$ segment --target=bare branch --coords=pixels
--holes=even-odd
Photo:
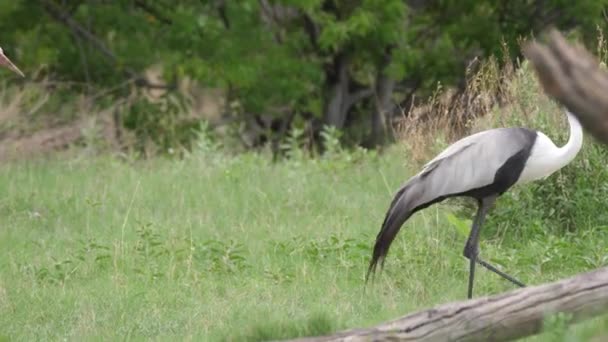
[[[319,49],[318,42],[318,38],[320,34],[320,29],[316,22],[306,13],[302,12],[302,18],[304,22],[304,28],[309,38],[309,40],[311,44],[315,49]]]
[[[155,8],[144,0],[135,0],[134,2],[135,6],[154,17],[157,20],[163,24],[168,25],[172,25],[172,21],[164,16]]]
[[[44,8],[53,18],[66,26],[76,35],[82,38],[90,43],[108,59],[114,64],[119,65],[118,60],[114,53],[105,45],[103,41],[89,31],[72,18],[68,13],[63,10],[56,4],[49,0],[40,0]],[[137,86],[158,89],[171,89],[175,87],[172,85],[155,84],[151,83],[132,69],[127,67],[123,67],[123,71]]]
[[[227,13],[226,1],[224,0],[219,0],[216,6],[219,15],[226,29],[230,29],[230,22]]]
[[[546,44],[535,42],[528,43],[524,48],[524,54],[531,62],[546,93],[561,103],[580,119],[582,126],[599,140],[608,144],[608,95],[606,91],[608,87],[608,73],[600,67],[598,60],[583,47],[579,44],[569,44],[557,30],[551,29],[548,34],[548,40]]]
[[[553,283],[519,289],[502,294],[459,302],[444,304],[431,309],[424,310],[371,328],[347,330],[329,336],[297,339],[293,342],[366,341],[508,341],[542,332],[544,318],[548,315],[559,312],[570,314],[570,323],[608,312],[608,266],[597,270]]]
[[[370,88],[361,89],[352,93],[348,94],[348,96],[345,102],[345,108],[349,108],[358,102],[373,95],[374,93],[374,89],[370,87]]]

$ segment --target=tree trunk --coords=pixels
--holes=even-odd
[[[330,126],[334,126],[339,129],[343,128],[348,109],[346,103],[348,99],[348,87],[349,83],[348,68],[348,61],[342,52],[334,56],[333,62],[327,73],[328,87],[328,93],[329,97],[326,104],[324,119],[324,123]]]
[[[379,66],[375,84],[375,92],[374,111],[372,114],[372,119],[371,126],[372,130],[371,141],[372,146],[376,146],[384,144],[386,141],[388,130],[387,124],[394,107],[392,101],[392,97],[396,83],[396,81],[389,76],[388,77],[387,71],[392,59],[392,46],[388,46],[385,50],[382,60]]]
[[[375,89],[375,107],[372,116],[372,145],[374,146],[383,145],[388,138],[390,115],[393,111],[394,105],[392,101],[392,97],[396,82],[391,78],[386,75],[384,70],[378,77]]]
[[[391,100],[395,85],[395,81],[385,76],[380,76],[376,89],[375,107],[372,116],[371,129],[372,127],[371,138],[372,146],[376,146],[383,145],[387,140],[389,131],[390,115],[392,113],[394,106]]]
[[[330,336],[307,338],[292,340],[297,342],[362,341],[508,341],[542,332],[544,319],[549,315],[560,312],[568,314],[566,323],[570,323],[608,312],[608,266],[597,270],[553,283],[518,289],[507,293],[459,302],[445,304],[434,308],[421,311],[371,328],[347,330]]]

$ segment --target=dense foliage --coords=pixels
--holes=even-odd
[[[516,58],[518,40],[551,25],[564,29],[577,29],[583,38],[595,37],[596,25],[604,25],[603,13],[608,1],[588,0],[575,1],[553,0],[515,1],[493,0],[429,1],[407,0],[245,0],[234,1],[214,0],[201,1],[137,0],[103,1],[13,0],[0,3],[0,28],[2,45],[34,79],[48,76],[56,80],[69,81],[73,91],[86,92],[110,87],[114,90],[105,95],[112,101],[130,95],[130,84],[146,87],[157,86],[141,78],[142,72],[151,65],[161,63],[170,86],[187,75],[197,80],[204,86],[223,89],[228,103],[222,114],[239,123],[260,128],[254,144],[280,140],[294,127],[304,128],[315,140],[325,124],[347,132],[345,137],[353,142],[373,145],[385,141],[388,122],[411,104],[414,95],[423,98],[436,88],[437,82],[462,86],[465,70],[475,59],[511,51]],[[154,137],[157,143],[166,147],[189,140],[174,131],[193,128],[165,118],[177,112],[139,103],[123,112],[123,124],[143,137]]]

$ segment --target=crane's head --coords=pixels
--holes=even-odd
[[[23,77],[24,77],[24,75],[19,68],[12,63],[9,58],[4,55],[2,48],[0,48],[0,66],[4,66]]]

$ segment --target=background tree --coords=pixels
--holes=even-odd
[[[113,89],[99,99],[112,101],[129,96],[131,86],[168,89],[171,95],[178,81],[187,75],[203,85],[224,90],[228,101],[223,114],[234,122],[259,131],[253,144],[278,143],[294,126],[303,127],[314,141],[323,126],[332,126],[344,132],[346,141],[367,146],[383,145],[390,135],[393,120],[409,107],[413,98],[423,99],[431,94],[439,82],[462,89],[466,86],[465,71],[472,61],[494,55],[515,59],[520,56],[518,40],[552,25],[564,30],[573,29],[591,43],[598,27],[605,27],[604,12],[608,1],[584,0],[576,2],[561,0],[464,0],[460,1],[438,0],[247,0],[235,1],[213,0],[202,1],[136,0],[103,1],[97,0],[17,0],[0,3],[0,30],[4,47],[26,69],[33,70],[34,80],[48,77],[58,81],[69,81],[68,93],[93,93],[106,88]],[[139,133],[140,139],[151,139],[164,146],[187,144],[192,125],[179,126],[179,120],[158,120],[171,115],[166,109],[154,115],[155,105],[142,104],[132,107],[120,117],[122,125]],[[158,63],[162,64],[167,84],[156,84],[142,77],[144,69]]]

